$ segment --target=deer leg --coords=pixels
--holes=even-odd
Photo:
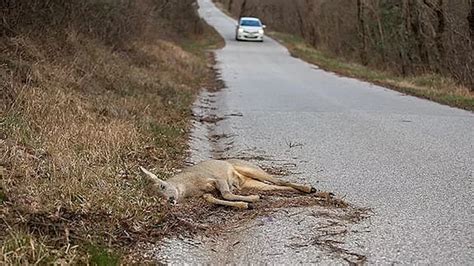
[[[261,197],[257,195],[241,196],[243,195],[236,195],[231,192],[228,183],[225,181],[217,180],[216,182],[216,186],[217,190],[221,193],[222,197],[226,200],[235,201],[241,201],[248,202],[252,203],[258,201]]]
[[[252,204],[246,202],[232,201],[223,200],[215,198],[212,194],[204,194],[203,197],[207,202],[218,205],[228,206],[241,209],[251,209],[253,208]]]
[[[240,174],[246,177],[254,179],[263,182],[267,182],[273,184],[273,185],[289,187],[305,193],[312,193],[316,192],[316,189],[310,186],[306,185],[299,184],[287,181],[274,177],[263,170],[259,168],[239,165],[234,166],[235,170]]]
[[[285,186],[280,186],[266,183],[253,179],[249,178],[242,184],[242,188],[247,189],[255,189],[265,191],[289,191],[296,192],[299,191],[291,187]]]

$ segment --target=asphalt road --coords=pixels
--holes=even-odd
[[[235,21],[216,9],[210,0],[199,0],[200,14],[227,40],[225,48],[217,52],[218,65],[227,88],[217,94],[203,95],[212,106],[213,113],[227,118],[211,128],[201,129],[197,134],[226,134],[234,137],[211,147],[195,142],[194,160],[223,156],[265,156],[274,161],[294,166],[295,178],[311,183],[322,189],[332,191],[356,205],[371,208],[374,212],[371,218],[351,229],[351,233],[345,237],[345,246],[366,256],[370,264],[474,264],[473,237],[474,222],[473,211],[474,117],[472,113],[406,95],[381,87],[321,70],[317,67],[291,57],[285,48],[268,38],[262,43],[234,42]],[[189,261],[234,263],[263,262],[275,263],[308,262],[341,263],[345,261],[321,255],[320,251],[288,251],[283,244],[288,236],[280,232],[292,231],[293,221],[255,231],[251,235],[261,235],[248,243],[255,245],[253,251],[245,248],[222,259],[213,261],[213,255],[185,254]],[[284,253],[281,257],[270,254],[274,249]],[[278,214],[276,219],[283,222],[287,216]],[[193,260],[192,256],[200,256],[201,260]]]

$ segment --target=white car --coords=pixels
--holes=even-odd
[[[264,34],[264,29],[266,26],[262,24],[262,23],[258,18],[250,17],[241,17],[237,25],[235,37],[237,41],[245,40],[254,41],[258,41],[263,42]]]

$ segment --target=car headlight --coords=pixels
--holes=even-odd
[[[239,28],[238,31],[239,33],[243,33],[244,31],[244,29],[243,28]]]
[[[263,29],[259,29],[258,32],[261,36],[262,35],[264,34],[264,30]]]

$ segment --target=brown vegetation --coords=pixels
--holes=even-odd
[[[380,70],[387,71],[399,76],[408,77],[417,75],[428,76],[440,75],[468,88],[472,93],[474,85],[473,25],[474,4],[470,1],[419,0],[405,0],[401,1],[383,0],[298,0],[294,1],[274,0],[218,0],[235,16],[251,15],[259,17],[274,30],[302,37],[310,45],[325,53]]]
[[[122,247],[137,240],[134,236],[161,222],[161,205],[143,192],[144,184],[135,173],[138,164],[158,166],[165,175],[181,164],[185,151],[191,104],[200,88],[206,85],[212,76],[204,50],[221,41],[213,31],[198,18],[193,0],[167,1],[163,0],[121,1],[87,0],[83,1],[39,0],[22,1],[8,0],[1,3],[0,53],[0,264],[16,264],[58,262],[113,263],[118,260],[107,251],[112,247]]]

